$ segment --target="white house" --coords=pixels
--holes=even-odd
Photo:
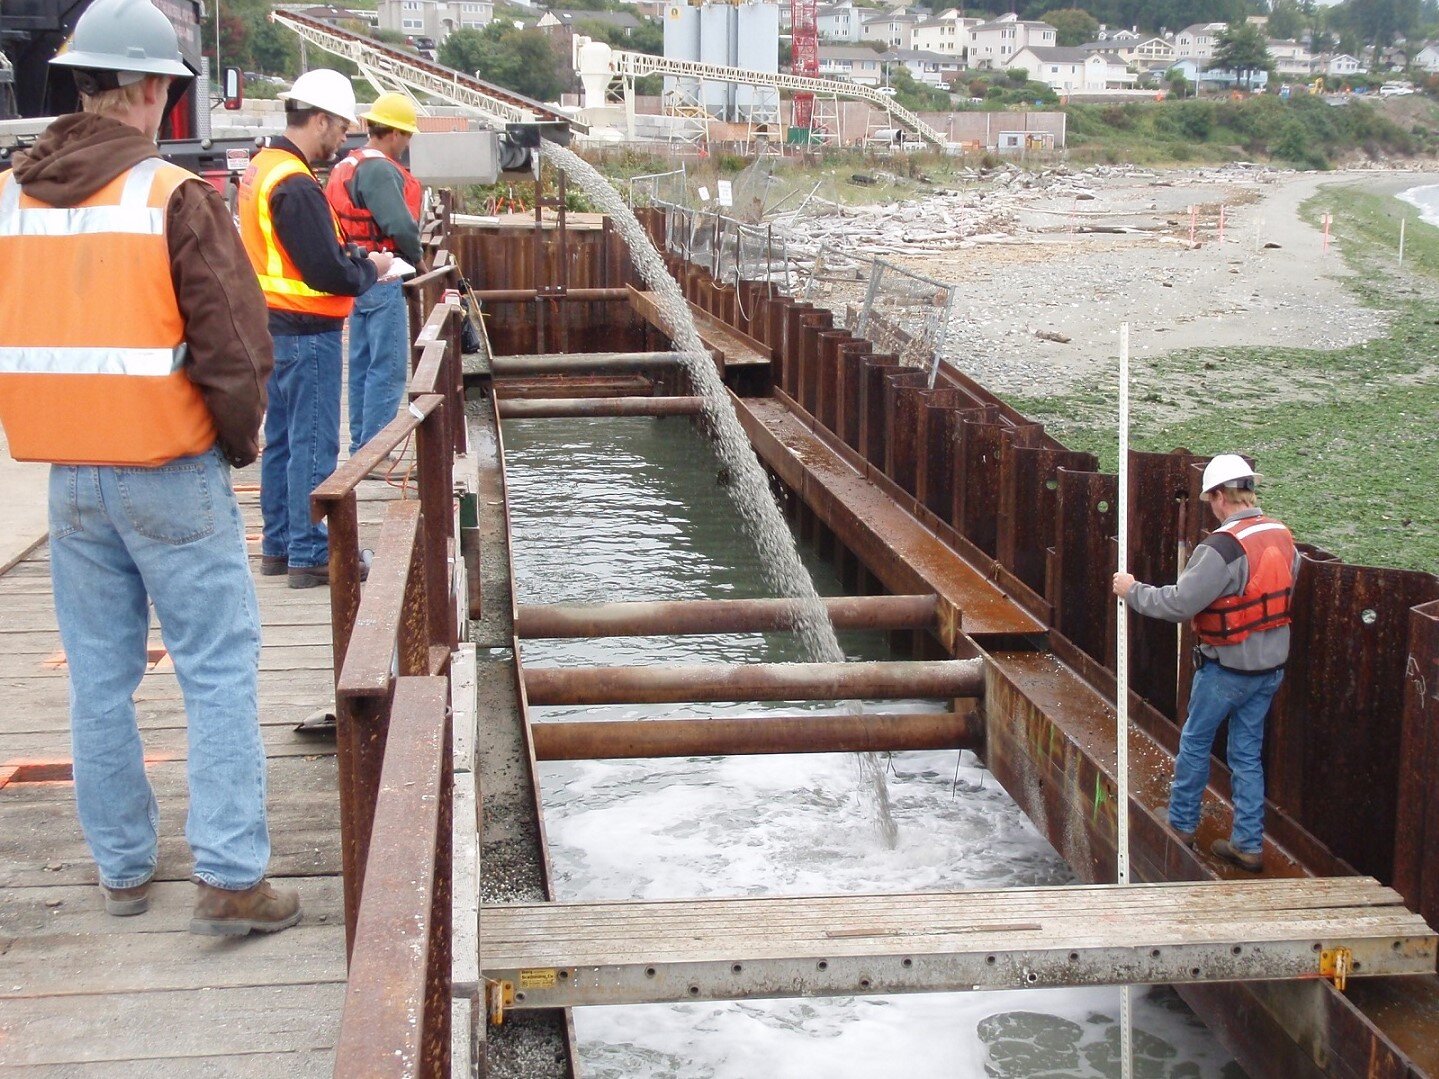
[[[957,9],[951,8],[930,19],[914,24],[911,37],[914,49],[949,55],[967,59],[970,29],[980,24],[982,19],[961,17]]]
[[[1095,94],[1111,90],[1132,88],[1138,77],[1129,72],[1127,64],[1117,54],[1086,51],[1077,47],[1031,47],[1020,49],[1005,65],[1007,70],[1024,69],[1031,80],[1045,83],[1060,95]]]
[[[818,36],[823,41],[846,42],[856,42],[861,40],[862,11],[857,11],[852,0],[841,0],[840,3],[822,6],[817,9],[816,22]],[[790,4],[780,4],[782,20],[789,20]],[[869,9],[861,9],[866,16]]]
[[[909,14],[902,7],[890,12],[864,19],[861,24],[861,39],[867,41],[879,41],[889,46],[899,48],[911,48],[913,28],[920,21],[919,17]]]
[[[1433,73],[1439,72],[1439,45],[1433,44],[1427,44],[1414,55],[1412,62],[1414,66],[1426,72]]]
[[[1057,29],[1043,22],[1020,20],[1016,14],[1010,13],[989,22],[978,24],[969,30],[969,62],[971,67],[990,69],[1005,69],[1016,52],[1028,47],[1055,47],[1057,40]]]
[[[898,62],[904,65],[915,80],[941,89],[965,69],[961,58],[945,54],[913,49],[897,49],[881,56],[882,63]]]
[[[866,46],[820,44],[819,50],[819,74],[869,86],[882,85],[884,72],[881,54]]]
[[[1314,60],[1307,47],[1298,41],[1270,39],[1267,43],[1268,52],[1274,62],[1276,75],[1283,77],[1307,77],[1313,74]]]
[[[1210,68],[1205,64],[1191,58],[1177,61],[1171,69],[1177,71],[1198,90],[1203,89],[1233,89],[1239,84],[1238,76],[1232,71]],[[1253,89],[1261,89],[1266,86],[1269,78],[1268,71],[1248,72],[1244,86]]]
[[[1177,59],[1177,51],[1172,41],[1156,36],[1147,37],[1123,31],[1124,36],[1115,35],[1107,39],[1099,39],[1078,46],[1088,52],[1102,52],[1119,56],[1129,66],[1148,68],[1156,64],[1170,63]]]
[[[423,36],[432,38],[437,44],[456,29],[481,29],[494,19],[494,5],[492,0],[377,0],[377,23],[380,28],[396,31],[412,37]]]
[[[1358,59],[1349,54],[1338,54],[1329,59],[1325,72],[1332,77],[1343,77],[1355,74],[1362,70],[1362,65]]]
[[[1221,22],[1210,22],[1193,24],[1180,31],[1175,37],[1176,59],[1193,59],[1202,63],[1208,62],[1213,56],[1218,46],[1218,37],[1228,29],[1228,24]]]

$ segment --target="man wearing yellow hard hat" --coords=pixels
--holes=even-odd
[[[385,93],[360,117],[367,122],[367,145],[352,152],[332,169],[325,193],[340,222],[346,240],[367,252],[380,251],[396,254],[418,268],[422,258],[418,224],[421,211],[422,187],[401,161],[418,126],[413,101],[401,93]],[[356,300],[349,322],[349,408],[351,456],[394,418],[403,397],[408,371],[409,338],[407,311],[399,276],[381,282]]]

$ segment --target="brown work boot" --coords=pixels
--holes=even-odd
[[[293,889],[276,889],[265,879],[249,889],[234,891],[217,888],[196,880],[199,892],[189,929],[191,933],[213,936],[244,936],[251,932],[273,933],[295,925],[301,917],[298,893]]]
[[[328,560],[325,564],[309,567],[288,566],[288,587],[299,589],[320,586],[327,586],[330,582],[330,566]],[[367,580],[374,553],[367,549],[360,551],[359,570],[359,579],[362,583]]]
[[[149,896],[150,882],[147,881],[139,885],[127,888],[112,888],[101,885],[106,913],[112,916],[123,917],[138,915],[146,912],[149,907]]]
[[[1239,867],[1251,873],[1262,873],[1263,865],[1262,854],[1237,851],[1227,839],[1217,839],[1211,846],[1211,851],[1214,855]]]

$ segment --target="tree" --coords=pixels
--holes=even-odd
[[[442,44],[438,53],[439,63],[467,73],[474,73],[478,78],[542,101],[556,99],[566,84],[567,67],[563,71],[547,34],[537,29],[519,29],[508,23],[494,22],[482,30],[462,29],[451,33]]]
[[[1267,26],[1268,36],[1275,39],[1290,40],[1299,38],[1303,31],[1305,23],[1305,15],[1297,0],[1273,0],[1269,13]]]
[[[1041,16],[1043,21],[1057,29],[1057,44],[1062,47],[1072,47],[1094,40],[1100,29],[1100,22],[1085,9],[1070,7],[1049,11]]]
[[[912,111],[948,111],[951,106],[949,93],[914,79],[908,68],[903,64],[891,64],[888,84],[896,91],[895,99],[898,104]]]
[[[1218,46],[1208,68],[1215,70],[1232,71],[1241,85],[1252,85],[1254,77],[1260,72],[1273,72],[1275,62],[1269,52],[1264,34],[1257,26],[1244,22],[1229,25],[1218,37]]]

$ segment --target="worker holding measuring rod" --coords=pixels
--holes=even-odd
[[[1220,454],[1207,463],[1202,480],[1203,497],[1220,525],[1197,548],[1175,584],[1160,587],[1139,582],[1127,571],[1114,574],[1112,590],[1139,614],[1174,622],[1190,621],[1199,641],[1194,656],[1195,670],[1168,809],[1169,824],[1191,846],[1200,820],[1201,799],[1208,780],[1211,748],[1220,723],[1229,720],[1227,760],[1232,773],[1233,825],[1229,839],[1218,839],[1210,846],[1213,854],[1253,873],[1262,871],[1264,784],[1261,756],[1265,721],[1271,700],[1281,684],[1290,641],[1290,605],[1300,557],[1288,528],[1261,513],[1254,488],[1260,478],[1239,454]]]

